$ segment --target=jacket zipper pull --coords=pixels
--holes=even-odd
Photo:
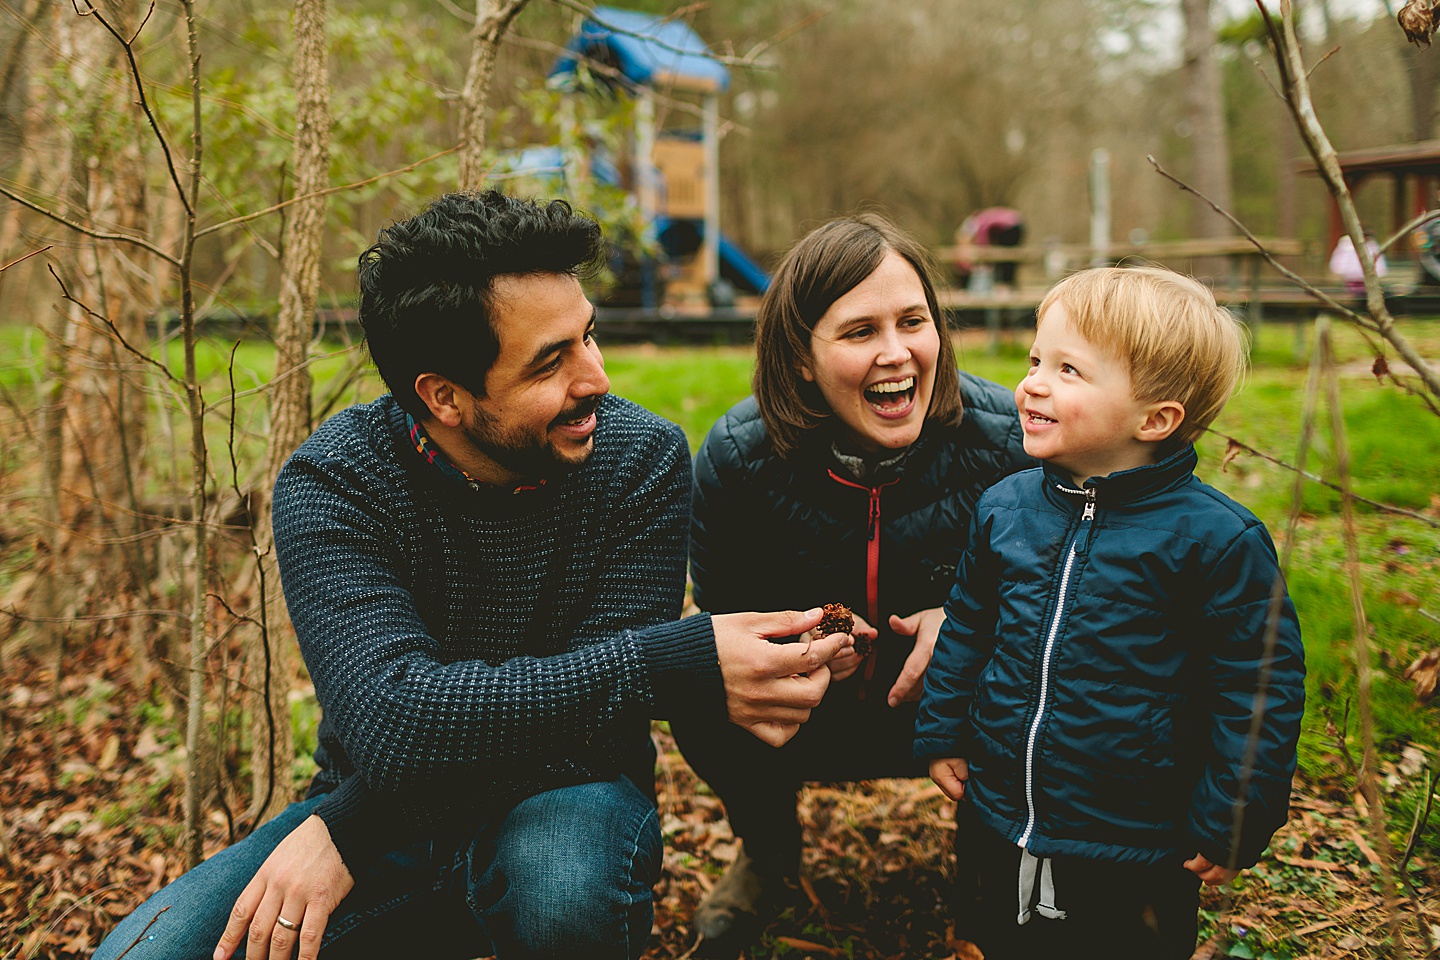
[[[880,509],[880,488],[872,488],[870,492],[869,511],[869,540],[874,540],[878,537]]]
[[[1081,520],[1085,521],[1092,520],[1095,514],[1097,494],[1095,487],[1088,487],[1084,490],[1086,498]]]

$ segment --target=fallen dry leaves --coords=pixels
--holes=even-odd
[[[157,716],[147,691],[137,692],[124,644],[101,634],[72,650],[58,686],[48,668],[21,654],[0,661],[0,878],[0,959],[86,958],[112,924],[183,869],[178,833],[183,759],[170,717]],[[814,784],[802,792],[798,813],[806,830],[805,875],[792,908],[770,926],[750,957],[982,960],[978,947],[956,936],[946,902],[955,806],[928,780],[877,780],[842,786]],[[1380,896],[1363,818],[1339,786],[1316,785],[1297,796],[1290,823],[1278,834],[1270,856],[1235,890],[1204,892],[1209,930],[1304,947],[1290,956],[1342,957],[1380,944],[1393,908],[1401,910],[1416,957],[1429,950],[1429,928],[1440,922],[1434,866],[1422,863],[1416,898],[1388,905]],[[693,956],[698,942],[689,922],[695,906],[735,856],[738,847],[718,800],[701,785],[658,723],[660,817],[665,840],[664,874],[655,891],[656,917],[647,960]],[[208,824],[207,853],[228,842],[224,818],[217,809]],[[1217,939],[1199,949],[1197,957],[1216,957]],[[1425,756],[1395,773],[1406,780]]]

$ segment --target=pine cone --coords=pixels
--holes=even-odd
[[[823,605],[823,617],[816,629],[817,636],[826,636],[837,633],[852,633],[854,626],[854,618],[849,608],[840,603],[828,603]],[[862,657],[869,655],[871,647],[870,640],[858,637],[853,638],[855,651]]]

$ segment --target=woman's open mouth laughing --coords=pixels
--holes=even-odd
[[[873,410],[885,417],[899,417],[907,415],[913,405],[916,393],[916,378],[912,376],[874,383],[866,387],[863,392],[866,401]]]

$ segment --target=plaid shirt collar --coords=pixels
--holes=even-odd
[[[417,420],[407,412],[406,417],[411,443],[419,454],[430,464],[452,480],[465,485],[476,491],[486,489],[497,490],[502,489],[471,476],[452,462],[439,448]],[[543,478],[532,483],[516,485],[509,489],[512,494],[518,494],[537,491],[543,488],[546,482]]]

